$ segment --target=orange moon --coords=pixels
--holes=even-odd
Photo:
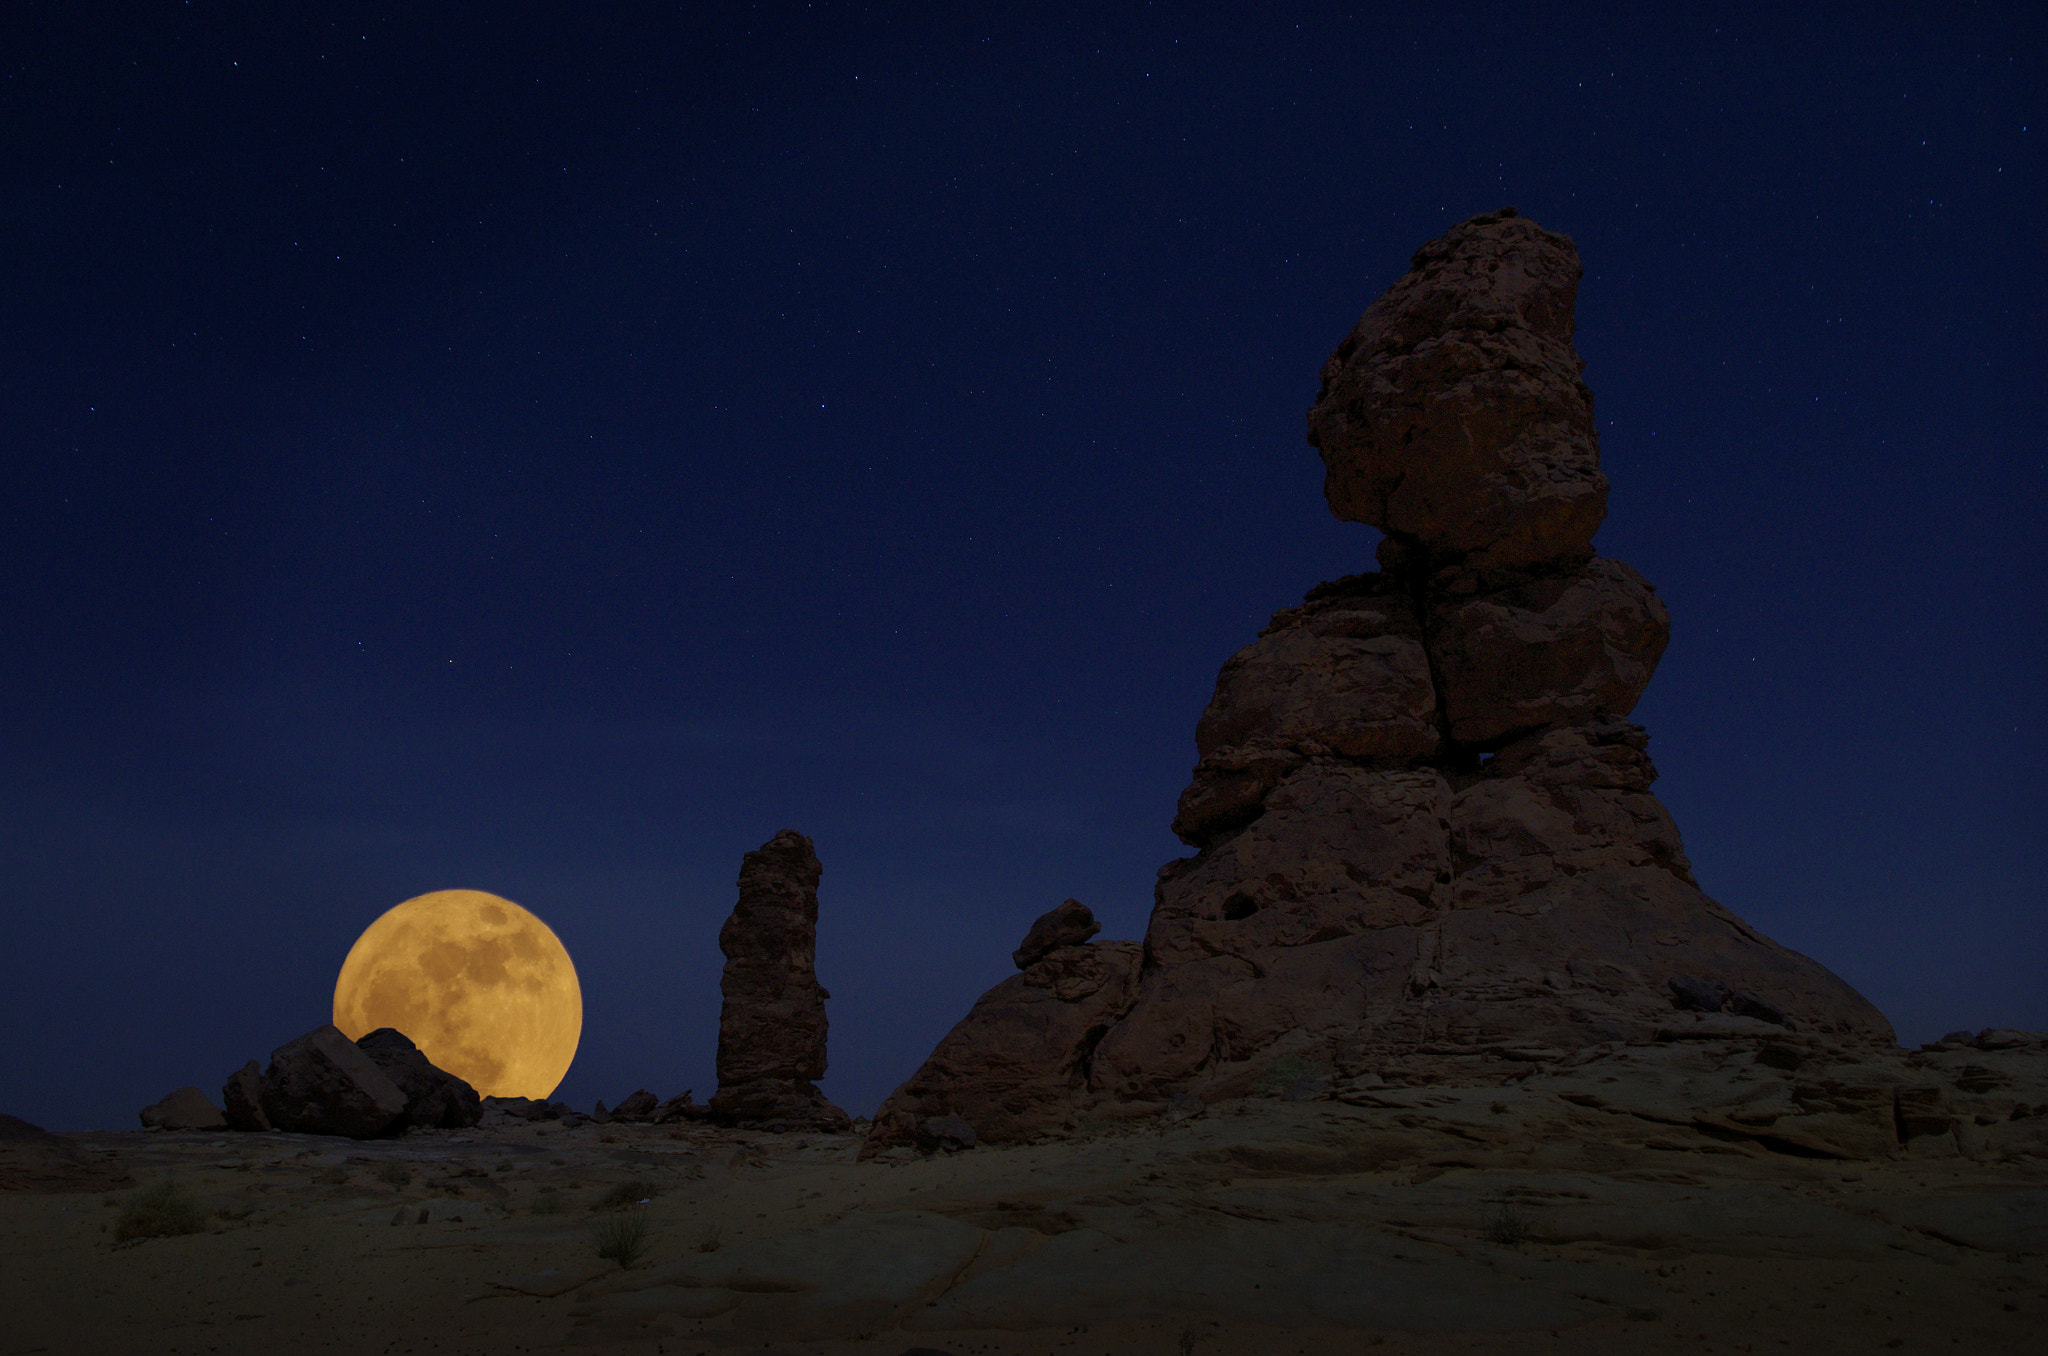
[[[475,890],[441,890],[406,900],[379,916],[358,938],[342,964],[333,999],[333,1024],[353,1041],[380,1027],[393,1027],[407,1035],[433,1064],[468,1081],[481,1095],[549,1098],[571,1066],[580,1038],[583,1002],[575,969],[563,944],[537,916],[509,900]]]

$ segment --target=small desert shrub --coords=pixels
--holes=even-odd
[[[647,1214],[644,1209],[633,1209],[599,1222],[593,1229],[597,1257],[614,1261],[623,1269],[632,1267],[646,1250]]]
[[[142,1189],[130,1197],[115,1223],[114,1235],[117,1241],[141,1238],[191,1234],[203,1231],[207,1227],[208,1211],[199,1200],[168,1178],[156,1184]]]
[[[697,1251],[704,1253],[711,1253],[720,1250],[722,1243],[721,1238],[722,1230],[720,1225],[713,1223],[706,1227],[697,1245]]]
[[[1500,1205],[1487,1222],[1486,1235],[1489,1241],[1504,1246],[1515,1247],[1527,1241],[1531,1237],[1530,1222],[1514,1203],[1508,1202]]]
[[[410,1183],[412,1176],[410,1168],[399,1162],[386,1162],[378,1167],[376,1174],[379,1179],[394,1188],[402,1188]]]
[[[591,1211],[618,1210],[631,1209],[642,1202],[660,1194],[661,1190],[659,1184],[637,1179],[617,1184],[590,1205]]]

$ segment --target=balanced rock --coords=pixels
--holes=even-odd
[[[399,1123],[392,1127],[461,1128],[476,1125],[482,1117],[481,1097],[469,1083],[431,1063],[407,1036],[389,1027],[373,1030],[355,1043],[402,1092],[407,1102]]]
[[[1011,958],[1018,969],[1025,970],[1060,947],[1084,944],[1100,931],[1100,925],[1088,908],[1077,900],[1069,899],[1036,920]]]
[[[1669,639],[1669,615],[1639,573],[1590,549],[1606,503],[1590,401],[1571,342],[1579,263],[1571,242],[1505,210],[1467,221],[1416,253],[1413,270],[1375,303],[1326,365],[1309,435],[1327,464],[1326,495],[1336,515],[1382,528],[1381,569],[1319,585],[1226,664],[1195,732],[1198,760],[1173,828],[1197,852],[1161,868],[1142,953],[1126,942],[1017,953],[1025,972],[992,988],[878,1113],[867,1151],[913,1142],[926,1119],[958,1114],[988,1143],[1064,1132],[1081,1118],[1208,1102],[1254,1090],[1313,1097],[1371,1083],[1489,1083],[1597,1044],[1705,1036],[1781,1042],[1789,1031],[1839,1047],[1890,1046],[1891,1027],[1865,999],[1820,965],[1765,938],[1699,890],[1673,819],[1653,794],[1647,734],[1628,719]]]
[[[142,1125],[146,1128],[170,1130],[222,1129],[228,1124],[220,1111],[200,1088],[188,1086],[178,1089],[139,1113]]]
[[[743,858],[738,902],[719,934],[720,949],[727,958],[721,982],[722,1006],[716,1060],[719,1087],[708,1105],[714,1117],[729,1124],[839,1132],[850,1128],[850,1119],[812,1085],[826,1070],[827,1021],[824,1004],[829,995],[815,975],[815,942],[821,865],[809,838],[786,829]]]
[[[1475,566],[1514,565],[1586,555],[1605,511],[1607,482],[1599,467],[1592,395],[1580,378],[1584,365],[1572,345],[1576,291],[1583,270],[1573,242],[1505,209],[1468,220],[1416,251],[1410,272],[1374,302],[1322,369],[1320,395],[1309,419],[1309,438],[1326,462],[1326,497],[1339,518],[1371,524],[1387,533],[1392,558],[1430,563],[1459,558]]]
[[[261,1110],[275,1129],[290,1132],[341,1135],[364,1139],[386,1132],[402,1119],[407,1109],[407,1096],[366,1052],[330,1024],[318,1028],[276,1049],[263,1076],[260,1097]]]

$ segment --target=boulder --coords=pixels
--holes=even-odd
[[[1069,899],[1035,920],[1019,947],[1011,956],[1019,970],[1025,970],[1057,948],[1084,944],[1100,931],[1100,925],[1086,906],[1073,899]]]
[[[195,1130],[224,1128],[227,1124],[220,1109],[197,1087],[189,1086],[178,1089],[138,1113],[144,1128],[171,1130]]]
[[[468,1082],[432,1064],[410,1039],[395,1029],[386,1027],[370,1032],[355,1042],[402,1092],[407,1101],[402,1119],[403,1125],[439,1128],[462,1128],[477,1124],[483,1114],[479,1095]]]
[[[262,1081],[261,1066],[252,1059],[241,1069],[230,1075],[222,1090],[223,1115],[229,1128],[239,1131],[264,1132],[273,1128],[262,1107],[261,1096]]]
[[[727,959],[720,987],[723,996],[716,1061],[719,1086],[709,1105],[715,1117],[732,1125],[770,1121],[783,1127],[845,1131],[851,1120],[811,1086],[826,1070],[827,1021],[824,1004],[828,995],[815,975],[815,941],[821,866],[810,839],[786,829],[743,858],[738,902],[719,934],[720,948]]]
[[[276,1049],[263,1076],[260,1098],[261,1109],[274,1128],[282,1131],[368,1138],[387,1132],[400,1124],[408,1106],[405,1094],[371,1057],[330,1024],[318,1028]]]
[[[1650,584],[1622,561],[1595,559],[1552,572],[1520,578],[1480,591],[1468,572],[1454,582],[1474,586],[1472,594],[1452,593],[1443,580],[1430,581],[1443,599],[1433,607],[1430,652],[1439,681],[1450,740],[1459,745],[1484,745],[1513,733],[1626,715],[1634,708],[1669,640],[1669,615]]]
[[[1088,1088],[1096,1045],[1129,1007],[1135,993],[1143,953],[1134,942],[1058,946],[982,995],[970,1012],[945,1036],[921,1068],[882,1103],[862,1152],[869,1157],[887,1147],[915,1142],[920,1125],[935,1117],[959,1116],[988,1142],[1012,1142],[1072,1130],[1076,1101]]]
[[[1575,292],[1583,270],[1571,239],[1544,230],[1509,208],[1470,219],[1417,250],[1410,271],[1372,305],[1322,368],[1319,397],[1309,416],[1309,437],[1326,466],[1325,495],[1336,517],[1370,524],[1389,534],[1391,561],[1510,566],[1586,554],[1606,508],[1607,480],[1600,471],[1591,392],[1579,378],[1584,365],[1573,348]]]
[[[612,1121],[634,1122],[648,1122],[653,1120],[660,1102],[651,1091],[640,1089],[631,1094],[609,1112]]]

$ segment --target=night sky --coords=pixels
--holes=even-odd
[[[2048,1027],[2044,353],[2043,9],[2037,4],[1722,6],[970,6],[17,4],[0,11],[0,917],[0,1109],[55,1128],[135,1128],[135,1110],[182,1083],[205,1086],[329,1017],[334,974],[359,930],[400,899],[449,886],[497,891],[541,915],[578,962],[587,1016],[568,1101],[712,1090],[722,923],[743,854],[786,826],[812,836],[824,864],[817,966],[832,995],[830,1097],[865,1115],[992,983],[1034,916],[1074,895],[1117,937],[1141,936],[1157,867],[1188,852],[1167,830],[1218,666],[1316,581],[1371,568],[1377,532],[1330,516],[1304,422],[1322,360],[1420,245],[1463,217],[1511,204],[1582,251],[1578,330],[1614,492],[1597,548],[1642,570],[1673,613],[1673,643],[1638,711],[1699,879],[1710,895],[1858,986],[1913,1044],[1964,1026]]]

